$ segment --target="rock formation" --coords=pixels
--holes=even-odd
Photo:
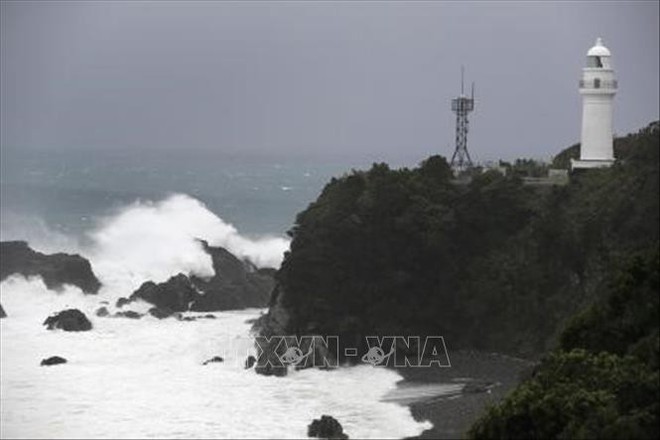
[[[165,282],[157,284],[150,281],[144,283],[127,299],[120,298],[117,303],[117,308],[139,299],[154,305],[149,313],[160,319],[177,312],[192,311],[204,312],[259,307],[263,307],[267,305],[274,282],[273,277],[274,269],[259,269],[249,262],[240,260],[223,248],[210,246],[205,241],[199,240],[205,251],[211,256],[215,273],[211,278],[206,279],[196,276],[188,276],[184,274],[175,275]]]
[[[67,363],[66,359],[59,356],[53,356],[42,360],[40,364],[42,366],[48,366],[60,364]]]
[[[13,274],[20,274],[24,276],[41,276],[46,286],[50,289],[60,289],[65,284],[77,286],[86,293],[91,294],[97,293],[101,284],[93,272],[90,262],[81,256],[62,253],[48,255],[32,250],[25,241],[8,241],[0,243],[0,282]]]
[[[59,329],[66,331],[88,331],[92,329],[92,324],[86,316],[80,311],[76,309],[67,309],[49,317],[44,321],[43,325],[46,325],[48,330]]]
[[[333,416],[324,415],[319,419],[315,419],[308,427],[308,437],[314,437],[328,439],[349,439],[348,435],[344,433],[341,425]]]
[[[220,363],[224,362],[224,359],[220,356],[214,356],[214,357],[207,360],[203,362],[203,365],[206,365],[210,363]]]

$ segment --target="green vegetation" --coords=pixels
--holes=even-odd
[[[443,335],[451,348],[466,347],[493,350],[525,356],[536,356],[551,348],[569,318],[603,296],[608,274],[618,268],[620,258],[658,243],[658,163],[659,123],[654,123],[640,132],[615,141],[619,160],[614,167],[575,175],[567,186],[526,187],[515,173],[506,177],[494,171],[474,176],[470,184],[456,184],[445,159],[434,155],[415,169],[390,170],[386,164],[376,164],[368,171],[356,171],[330,182],[316,201],[297,216],[291,247],[277,276],[279,286],[273,302],[288,312],[287,331],[296,334],[340,334],[349,343],[363,340],[362,336],[376,334]],[[575,146],[559,154],[555,163],[567,160]]]
[[[658,438],[660,434],[659,338],[658,251],[656,242],[650,255],[638,256],[623,264],[624,268],[611,278],[605,297],[572,320],[560,338],[560,347],[542,360],[531,378],[518,387],[500,404],[491,408],[472,428],[468,435],[474,438]]]
[[[468,433],[474,438],[659,438],[659,322],[658,284],[660,123],[656,122],[637,133],[614,140],[618,161],[613,167],[574,174],[567,186],[525,186],[521,179],[542,171],[534,161],[517,161],[508,177],[494,171],[473,174],[471,181],[456,182],[444,158],[433,156],[414,169],[391,170],[386,164],[376,164],[368,171],[356,171],[330,182],[316,201],[298,215],[292,235],[291,249],[277,275],[277,288],[270,302],[273,315],[286,316],[282,330],[290,334],[340,335],[340,342],[360,349],[366,335],[443,335],[451,349],[466,347],[542,358],[532,376],[512,392],[500,405],[492,407]],[[575,145],[556,155],[552,167],[566,167],[579,150]]]

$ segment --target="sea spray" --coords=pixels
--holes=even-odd
[[[251,239],[243,236],[196,200],[184,195],[174,195],[159,202],[136,202],[97,222],[83,241],[57,236],[58,243],[68,243],[67,252],[77,252],[90,259],[95,272],[104,285],[98,295],[85,295],[77,288],[66,286],[59,292],[49,291],[38,277],[13,276],[0,284],[0,300],[9,316],[0,321],[0,358],[2,399],[0,437],[60,438],[65,437],[131,438],[140,437],[195,438],[305,438],[308,423],[326,413],[341,421],[345,432],[355,438],[398,438],[419,434],[431,424],[415,422],[406,406],[381,400],[400,378],[396,372],[367,365],[328,371],[312,369],[293,372],[285,378],[264,377],[242,367],[249,350],[233,352],[222,346],[225,340],[249,338],[250,324],[246,321],[256,318],[262,310],[250,310],[216,313],[216,318],[185,322],[174,319],[158,320],[148,315],[140,319],[99,318],[93,312],[104,304],[112,309],[117,297],[128,295],[145,280],[161,281],[179,272],[211,275],[210,259],[195,239],[199,237],[263,266],[278,266],[289,242],[277,237]],[[91,332],[75,333],[44,330],[43,320],[52,313],[68,308],[78,308],[94,322]],[[39,366],[42,359],[55,355],[68,359],[68,363],[54,370]],[[57,251],[43,234],[37,244],[24,231],[23,236],[5,237],[25,239],[40,250]],[[204,366],[202,361],[221,354],[226,362]],[[149,305],[134,302],[130,307],[144,313]]]
[[[145,281],[162,282],[179,273],[209,277],[214,274],[210,256],[205,252],[197,239],[203,239],[213,246],[222,246],[239,257],[247,259],[259,267],[278,267],[290,243],[283,237],[267,236],[252,238],[241,235],[234,226],[227,223],[213,213],[200,201],[183,194],[174,194],[160,201],[138,201],[118,209],[112,214],[92,222],[94,226],[82,237],[68,237],[58,232],[49,233],[43,222],[31,217],[22,222],[15,219],[8,226],[2,225],[2,240],[19,239],[26,240],[34,249],[45,252],[59,252],[79,253],[91,261],[94,272],[103,284],[102,293],[108,300],[129,295]]]

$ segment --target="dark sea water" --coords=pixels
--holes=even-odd
[[[353,168],[363,168],[369,165],[368,161],[313,161],[227,156],[206,152],[191,154],[183,152],[130,151],[64,151],[12,150],[3,153],[0,165],[0,203],[3,232],[15,231],[18,223],[22,226],[36,218],[41,219],[51,229],[67,234],[77,234],[89,228],[92,221],[99,216],[111,215],[114,211],[138,200],[159,201],[174,193],[185,194],[202,202],[215,214],[238,229],[244,235],[283,234],[292,226],[296,214],[316,198],[327,181],[333,176],[339,176]]]

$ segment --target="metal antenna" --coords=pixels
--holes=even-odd
[[[471,98],[464,96],[464,66],[461,66],[461,94],[458,98],[452,99],[452,110],[456,115],[455,149],[451,161],[451,167],[458,173],[467,170],[473,166],[467,147],[467,135],[469,127],[468,115],[474,108],[474,82],[472,83]]]

